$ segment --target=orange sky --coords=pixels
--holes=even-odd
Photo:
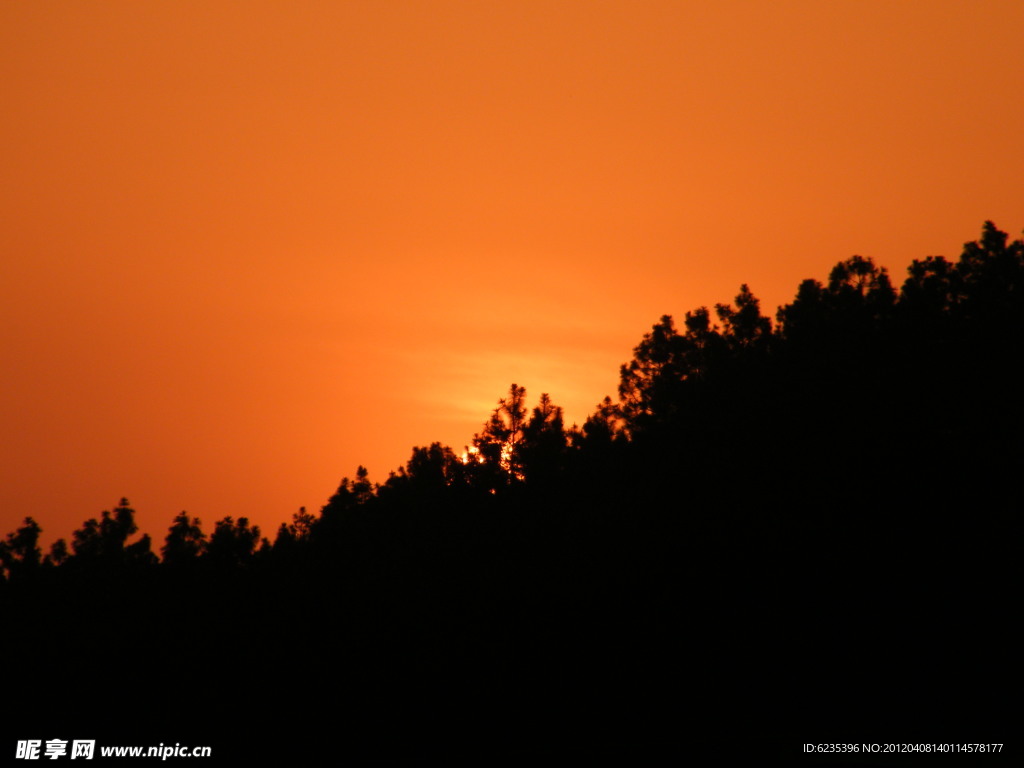
[[[407,459],[412,446],[437,440],[464,447],[513,380],[527,387],[531,404],[545,390],[579,422],[617,385],[617,369],[658,316],[730,299],[745,281],[772,314],[805,277],[824,278],[834,262],[858,252],[890,267],[899,282],[910,259],[936,253],[954,257],[987,218],[1016,237],[1024,226],[1024,2],[721,2],[299,2],[289,1],[30,2],[0,4],[0,350],[0,535],[33,514],[52,541],[127,495],[159,544],[174,514],[185,509],[211,527],[222,515],[248,516],[270,533],[302,504],[317,510],[359,462],[379,481]]]

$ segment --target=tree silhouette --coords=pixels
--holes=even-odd
[[[495,488],[522,479],[520,447],[526,422],[525,388],[513,383],[510,387],[508,396],[501,399],[481,433],[474,436],[473,443],[478,459],[477,463],[482,466],[484,471],[480,473],[485,483]]]
[[[139,531],[134,518],[135,513],[126,497],[112,511],[104,510],[99,520],[92,518],[84,522],[82,527],[74,532],[72,537],[73,561],[76,568],[80,569],[102,564],[102,568],[116,568],[127,565],[154,565],[155,557],[151,552],[151,541],[147,533],[131,545],[126,546],[128,539]]]
[[[201,521],[197,518],[190,518],[187,512],[183,511],[174,518],[170,527],[161,551],[164,563],[176,567],[183,566],[195,562],[205,549],[206,543],[206,537],[201,528]]]
[[[37,571],[42,561],[42,555],[38,544],[41,528],[32,517],[26,517],[22,527],[7,535],[6,541],[0,542],[0,576],[6,571],[6,576],[13,581],[28,578]]]
[[[242,517],[235,521],[229,515],[217,522],[206,548],[206,556],[214,566],[227,570],[247,564],[252,558],[260,538],[260,530],[258,526],[250,527],[248,518]]]
[[[735,299],[735,307],[725,304],[716,304],[716,313],[723,327],[723,336],[730,347],[736,350],[763,349],[770,339],[772,331],[770,319],[761,314],[759,301],[744,283]]]
[[[355,480],[351,480],[347,477],[343,478],[338,489],[321,511],[321,527],[325,525],[329,527],[336,521],[344,519],[351,511],[368,503],[374,497],[374,488],[368,477],[368,470],[361,465],[357,468]]]
[[[315,516],[306,512],[306,507],[300,507],[299,511],[294,513],[291,524],[282,523],[277,532],[273,547],[274,551],[278,553],[293,551],[296,545],[302,545],[309,541],[317,521]]]
[[[619,406],[607,395],[586,420],[582,429],[582,437],[586,445],[599,445],[603,447],[611,444],[614,439],[626,437],[621,428],[622,415]]]
[[[534,485],[551,483],[557,477],[565,462],[565,453],[568,447],[568,439],[564,426],[562,408],[554,405],[547,393],[542,393],[538,404],[533,410],[529,420],[522,429],[522,438],[518,448],[518,457],[522,475],[527,482]]]
[[[53,543],[49,552],[44,559],[45,564],[56,567],[62,565],[68,559],[69,555],[66,539],[60,538]]]
[[[405,467],[401,467],[390,477],[381,490],[386,495],[398,491],[404,494],[415,494],[418,498],[436,500],[450,487],[463,485],[466,480],[466,466],[455,454],[451,448],[436,442],[427,447],[415,447]]]
[[[626,431],[633,435],[660,424],[673,423],[686,416],[687,393],[695,386],[721,374],[731,345],[738,349],[760,349],[770,331],[770,324],[760,315],[758,302],[744,285],[737,299],[739,307],[734,310],[727,305],[718,304],[717,313],[726,325],[726,336],[712,320],[708,308],[702,307],[685,314],[683,335],[677,332],[671,315],[664,315],[634,350],[633,361],[620,367],[619,404]]]
[[[143,534],[138,540],[128,545],[124,549],[125,562],[129,565],[137,568],[154,566],[158,564],[159,558],[152,551],[152,541],[149,534]]]
[[[891,320],[897,296],[885,269],[876,267],[870,258],[854,256],[839,263],[831,270],[827,287],[810,279],[801,284],[795,302],[779,309],[778,320],[784,338],[817,351],[827,348],[845,350],[852,344],[863,344],[873,334],[881,332]]]

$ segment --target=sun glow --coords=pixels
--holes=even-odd
[[[460,454],[459,459],[465,465],[476,464],[483,463],[483,458],[480,454],[480,450],[475,447],[469,447]]]

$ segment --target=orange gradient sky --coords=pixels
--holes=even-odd
[[[462,449],[512,381],[527,387],[531,406],[544,390],[578,423],[617,385],[618,366],[659,316],[731,299],[745,281],[772,314],[806,276],[823,279],[834,262],[858,252],[888,266],[899,283],[910,259],[940,253],[954,258],[988,218],[1016,237],[1024,226],[1024,2],[1003,2],[636,2],[301,2],[289,1],[12,2],[0,4],[0,339],[3,361],[0,408],[0,535],[34,515],[49,542],[127,496],[159,546],[174,514],[186,509],[210,528],[223,515],[248,516],[270,534],[302,504],[316,510],[361,462],[378,482],[408,458],[412,446],[439,440]]]

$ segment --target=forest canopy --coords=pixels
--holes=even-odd
[[[680,722],[698,731],[710,754],[718,743],[783,744],[782,752],[835,728],[935,729],[943,722],[983,729],[1008,723],[1013,605],[1024,452],[1024,406],[1018,384],[1024,353],[1024,245],[986,221],[979,240],[966,243],[957,261],[934,256],[913,261],[898,289],[886,269],[859,255],[842,261],[821,281],[808,278],[772,319],[746,284],[730,302],[659,318],[621,367],[617,400],[607,396],[582,425],[565,426],[562,410],[546,392],[534,401],[514,382],[464,451],[437,443],[413,448],[408,462],[377,483],[361,465],[316,512],[299,509],[274,532],[225,516],[210,527],[183,511],[159,543],[139,532],[127,498],[42,552],[39,525],[31,516],[0,543],[0,593],[5,615],[20,617],[6,633],[10,656],[21,663],[4,681],[22,695],[22,712],[43,711],[100,729],[114,721],[142,730],[189,712],[215,734],[260,731],[285,755],[291,732],[261,701],[287,701],[301,707],[331,691],[330,708],[298,710],[309,733],[345,730],[347,747],[375,757],[421,755],[430,743],[449,751],[502,743],[505,755],[530,756],[531,745],[554,737],[572,754],[680,752]],[[66,685],[56,658],[121,672],[90,688],[95,712],[48,694]],[[197,687],[163,683],[170,658]],[[217,652],[208,668],[194,662],[195,649]],[[147,706],[126,707],[125,685]]]

